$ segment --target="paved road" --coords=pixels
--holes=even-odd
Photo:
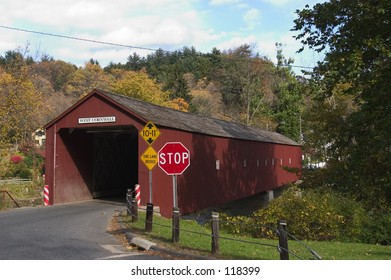
[[[116,211],[122,211],[126,208],[123,203],[112,201],[95,200],[86,202],[58,205],[46,207],[24,208],[4,211],[0,211],[0,260],[23,260],[27,259],[44,260],[59,259],[63,260],[124,259],[155,259],[159,257],[142,254],[138,252],[127,251],[114,236],[106,232],[110,222]]]

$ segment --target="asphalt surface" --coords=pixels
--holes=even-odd
[[[93,201],[50,206],[13,209],[0,212],[0,260],[85,260],[108,259],[133,259],[137,260],[156,259],[161,259],[160,257],[143,253],[139,251],[133,251],[127,250],[115,236],[110,233],[109,225],[116,212],[125,210],[125,203],[106,200],[91,200]]]

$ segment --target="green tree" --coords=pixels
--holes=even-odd
[[[142,69],[146,64],[145,59],[141,57],[141,56],[134,52],[133,54],[128,57],[127,62],[125,65],[125,69],[127,70],[138,71]]]
[[[28,50],[28,46],[25,46],[27,47],[23,51],[20,47],[19,49],[6,51],[4,55],[0,57],[0,67],[4,67],[2,68],[9,73],[11,73],[15,76],[22,75],[24,75],[25,66],[35,63],[34,62],[32,58],[27,56]]]
[[[304,98],[304,94],[303,94],[306,84],[298,79],[298,78],[293,72],[290,66],[294,61],[291,59],[286,60],[282,53],[282,44],[276,44],[277,50],[277,66],[275,70],[275,86],[274,91],[276,96],[276,100],[273,108],[275,121],[278,123],[276,131],[290,138],[300,142],[302,141],[302,115]]]
[[[163,68],[165,72],[165,76],[162,80],[163,85],[164,83],[164,90],[166,90],[170,92],[170,97],[171,99],[178,98],[182,98],[187,101],[190,101],[191,97],[190,98],[189,92],[190,90],[184,77],[185,71],[184,73],[179,64],[173,64],[171,65],[167,65]]]
[[[367,201],[373,206],[379,206],[383,203],[391,205],[391,167],[389,163],[391,159],[391,116],[390,112],[391,104],[389,81],[391,74],[391,22],[389,18],[391,11],[391,2],[387,0],[356,1],[344,0],[332,1],[320,4],[297,11],[298,17],[295,21],[294,30],[299,31],[297,38],[306,47],[325,53],[324,61],[320,62],[314,71],[314,79],[321,85],[317,97],[320,101],[327,100],[340,85],[350,85],[340,90],[340,94],[352,97],[357,110],[349,114],[341,124],[337,139],[328,139],[329,149],[336,152],[330,154],[334,162],[340,162],[338,172],[333,173],[340,187]]]
[[[146,61],[148,74],[155,78],[157,81],[161,82],[163,74],[161,70],[164,65],[168,63],[168,61],[167,52],[162,49],[158,49],[152,54],[147,55]]]
[[[219,74],[219,81],[223,100],[228,112],[234,120],[241,122],[247,125],[251,125],[267,127],[271,119],[271,110],[270,106],[274,98],[274,94],[272,90],[272,70],[273,66],[270,61],[253,53],[253,48],[249,45],[243,45],[235,49],[230,50],[223,56],[224,62]]]
[[[310,161],[323,162],[327,160],[329,169],[339,173],[338,170],[346,172],[344,166],[349,157],[346,149],[335,149],[336,145],[342,141],[346,136],[349,116],[358,110],[357,106],[354,101],[354,96],[346,94],[346,90],[351,86],[348,84],[340,84],[335,87],[330,96],[319,99],[314,99],[307,101],[307,108],[304,112],[303,117],[305,120],[305,136],[304,151]],[[331,175],[326,183],[335,184],[337,176]],[[316,92],[320,90],[314,84],[311,92]],[[341,176],[342,182],[347,182],[348,177]]]

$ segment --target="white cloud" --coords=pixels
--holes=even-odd
[[[88,0],[82,1],[78,0],[58,1],[43,0],[39,1],[26,1],[2,0],[0,6],[9,12],[2,18],[3,24],[33,30],[78,37],[83,33],[87,34],[84,38],[89,39],[107,41],[115,43],[137,45],[152,45],[156,46],[160,44],[170,45],[185,44],[200,41],[206,38],[210,38],[210,29],[204,30],[199,13],[191,7],[192,1],[178,0],[134,0],[130,1],[120,0],[112,4],[102,0]]]
[[[232,4],[238,4],[244,2],[241,0],[211,0],[209,3],[209,5],[216,6]]]
[[[270,16],[267,12],[265,1],[275,4],[291,4],[293,0],[212,0],[201,5],[200,1],[190,0],[116,0],[114,4],[104,0],[69,0],[65,1],[53,0],[0,0],[0,11],[7,11],[1,15],[0,24],[21,28],[88,39],[146,48],[172,50],[185,46],[194,46],[200,51],[207,52],[216,47],[222,50],[238,47],[243,44],[257,43],[260,54],[275,57],[275,42],[286,42],[287,49],[299,43],[286,39],[282,40],[282,36],[270,33],[266,34],[264,25]],[[72,62],[79,65],[90,58],[96,58],[103,65],[107,62],[124,62],[131,52],[136,52],[142,55],[147,52],[140,49],[130,49],[69,40],[3,29],[0,29],[1,34],[0,47],[0,55],[5,51],[31,43],[31,48],[39,46],[56,59]],[[307,0],[295,0],[301,3]]]
[[[114,28],[101,36],[102,41],[114,42],[124,44],[136,46],[150,46],[155,47],[163,45],[181,46],[191,44],[205,40],[215,38],[211,30],[204,30],[201,25],[198,12],[194,10],[189,10],[175,16],[144,15],[132,17],[122,21],[117,24],[118,28]]]
[[[299,9],[304,8],[304,6],[308,4],[310,7],[318,3],[327,2],[323,0],[258,0],[264,3],[267,3],[274,6],[281,7],[286,7],[288,6],[292,8],[293,9]]]
[[[244,14],[243,18],[247,25],[249,29],[253,29],[254,28],[259,24],[259,19],[260,21],[261,14],[259,10],[254,8],[249,10]]]
[[[16,39],[15,32],[6,30],[1,30],[0,50],[0,54],[1,56],[4,51],[13,50],[19,47],[24,48],[28,40],[26,34],[23,35],[25,36],[18,36],[20,37]],[[22,42],[19,44],[14,42],[19,41]]]
[[[98,2],[94,1],[95,2],[88,2],[82,1],[84,2],[77,2],[72,5],[68,5],[65,11],[65,17],[70,19],[72,18],[76,19],[81,18],[89,18],[93,17],[97,19],[101,18],[106,12],[106,11],[105,7]]]
[[[233,37],[218,44],[217,48],[223,50],[234,49],[244,44],[253,44],[257,42],[257,38],[253,35],[250,35],[245,37],[237,36]]]
[[[77,28],[90,28],[94,26],[105,29],[110,28],[112,22],[119,23],[119,19],[127,18],[144,14],[149,14],[166,15],[171,12],[173,13],[187,9],[188,5],[186,1],[164,0],[135,0],[129,1],[121,0],[111,3],[105,0],[83,0],[85,1],[75,0],[62,1],[50,0],[32,1],[24,0],[19,1],[9,0],[2,0],[2,5],[7,12],[3,15],[11,21],[22,21],[33,24],[44,24],[50,26],[69,26]]]
[[[273,5],[280,6],[286,5],[288,3],[293,3],[298,1],[296,0],[262,0],[265,2],[269,3]]]

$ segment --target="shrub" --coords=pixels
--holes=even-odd
[[[250,217],[242,216],[229,216],[229,215],[225,213],[221,213],[219,214],[220,222],[220,228],[230,233],[237,234],[239,234],[243,236],[253,236],[252,232],[254,231],[253,226],[253,222],[251,218]]]
[[[40,154],[38,149],[32,148],[28,148],[24,147],[23,149],[17,150],[14,148],[0,149],[0,178],[20,177],[23,178],[31,178],[35,180],[39,179],[43,173],[44,159]]]
[[[369,215],[369,219],[365,221],[362,229],[362,233],[361,240],[366,243],[385,245],[391,245],[391,213],[379,212],[381,213],[372,213]]]
[[[288,221],[288,229],[290,233],[301,239],[318,240],[358,241],[363,223],[366,218],[366,214],[364,208],[358,203],[353,200],[346,197],[342,197],[332,191],[325,189],[321,189],[301,190],[296,187],[290,187],[283,194],[283,195],[272,202],[267,209],[260,210],[253,215],[258,224],[268,223],[275,224],[278,219],[284,219]],[[265,233],[261,230],[258,235],[262,237]]]
[[[32,174],[31,170],[26,167],[23,167],[17,171],[16,175],[21,178],[26,179],[30,179],[32,178]]]
[[[281,219],[286,220],[288,224],[288,232],[300,239],[321,240],[359,241],[363,224],[367,219],[367,215],[362,205],[349,198],[343,197],[327,189],[318,189],[302,190],[295,186],[291,186],[284,191],[282,195],[271,202],[267,208],[256,211],[248,220],[238,217],[230,218],[225,216],[225,222],[221,224],[224,229],[233,232],[243,232],[254,237],[271,238],[275,238],[276,234],[272,229],[276,227],[277,221]],[[228,223],[236,220],[246,222],[248,225],[232,224]]]

